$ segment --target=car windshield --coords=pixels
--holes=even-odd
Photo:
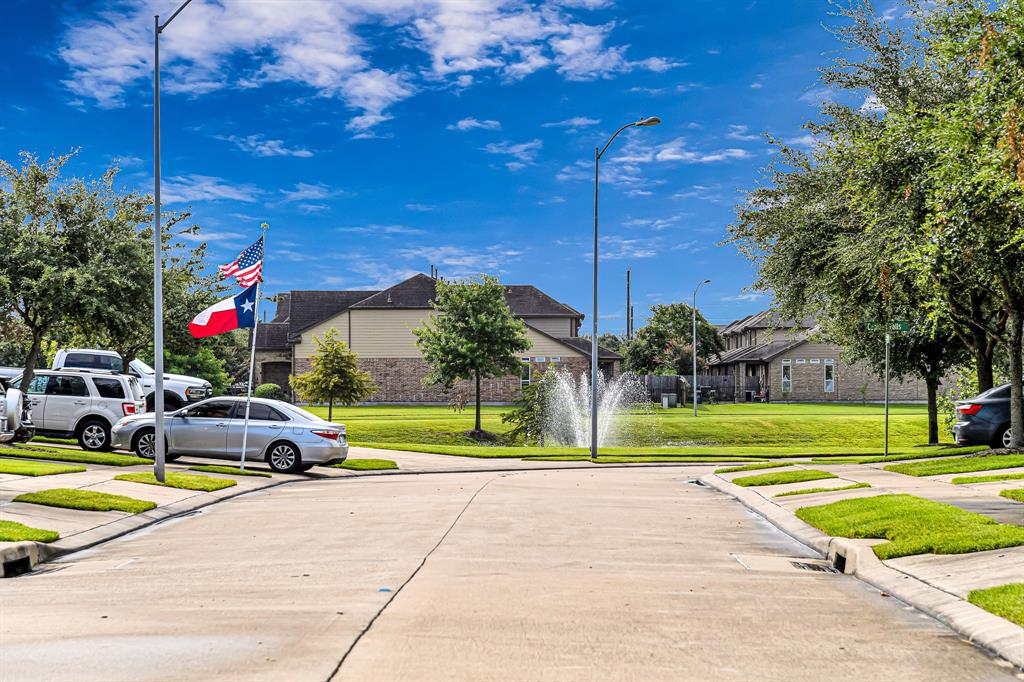
[[[140,360],[136,359],[131,362],[132,367],[144,374],[151,375],[155,374],[155,370],[147,364]]]

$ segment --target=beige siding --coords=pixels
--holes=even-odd
[[[528,355],[531,357],[544,357],[549,358],[553,356],[565,358],[570,357],[580,357],[583,355],[575,350],[543,335],[531,329],[527,329],[527,335],[532,347],[527,351],[521,354],[524,358]]]
[[[314,327],[301,333],[301,342],[296,344],[294,353],[296,358],[309,358],[316,350],[316,345],[313,337],[323,337],[326,332],[332,328],[336,330],[336,337],[340,340],[348,342],[349,332],[348,312],[346,311],[321,323]]]
[[[434,312],[423,309],[412,310],[351,310],[351,347],[362,358],[419,358],[421,355],[416,345],[413,329],[422,326],[424,320]]]
[[[549,318],[539,317],[528,317],[523,319],[527,324],[539,330],[556,337],[568,337],[572,336],[572,318],[566,317],[553,317]]]

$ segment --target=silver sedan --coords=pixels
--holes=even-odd
[[[344,461],[349,450],[344,425],[326,421],[304,410],[282,401],[252,398],[249,409],[249,424],[246,445],[246,461],[264,459],[275,471],[293,473],[307,470],[318,464],[328,464]],[[223,397],[208,399],[166,414],[165,419],[166,457],[169,462],[185,454],[222,459],[241,459],[246,403],[245,397]],[[155,417],[152,412],[125,417],[115,424],[110,432],[114,448],[133,450],[139,457],[153,458],[155,454]]]

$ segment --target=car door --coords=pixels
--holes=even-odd
[[[175,452],[220,457],[224,456],[229,424],[235,401],[221,400],[210,400],[180,411],[167,420],[170,424],[169,442],[171,450]]]
[[[42,374],[36,374],[25,393],[26,400],[29,406],[33,423],[36,429],[46,429],[43,425],[43,418],[45,409],[46,395],[46,386],[50,379],[49,375]],[[12,386],[20,388],[21,379],[12,382]]]
[[[43,424],[42,429],[49,431],[64,432],[69,433],[73,432],[79,420],[90,412],[91,399],[85,377],[72,375],[50,375],[46,388],[46,398],[43,410]]]
[[[259,402],[252,402],[250,406],[248,433],[246,440],[246,461],[258,458],[268,444],[272,442],[280,435],[288,420],[284,414],[267,404]],[[243,434],[245,429],[245,402],[239,402],[229,428],[226,456],[236,459],[241,459]]]

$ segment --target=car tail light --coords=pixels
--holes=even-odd
[[[319,436],[329,440],[338,440],[341,432],[334,430],[313,430],[312,433]]]
[[[965,415],[974,416],[982,409],[983,405],[979,404],[972,404],[959,405],[956,409],[957,413],[958,412]]]
[[[122,403],[122,407],[124,416],[128,416],[133,415],[137,413],[137,408],[136,403],[126,402]]]

